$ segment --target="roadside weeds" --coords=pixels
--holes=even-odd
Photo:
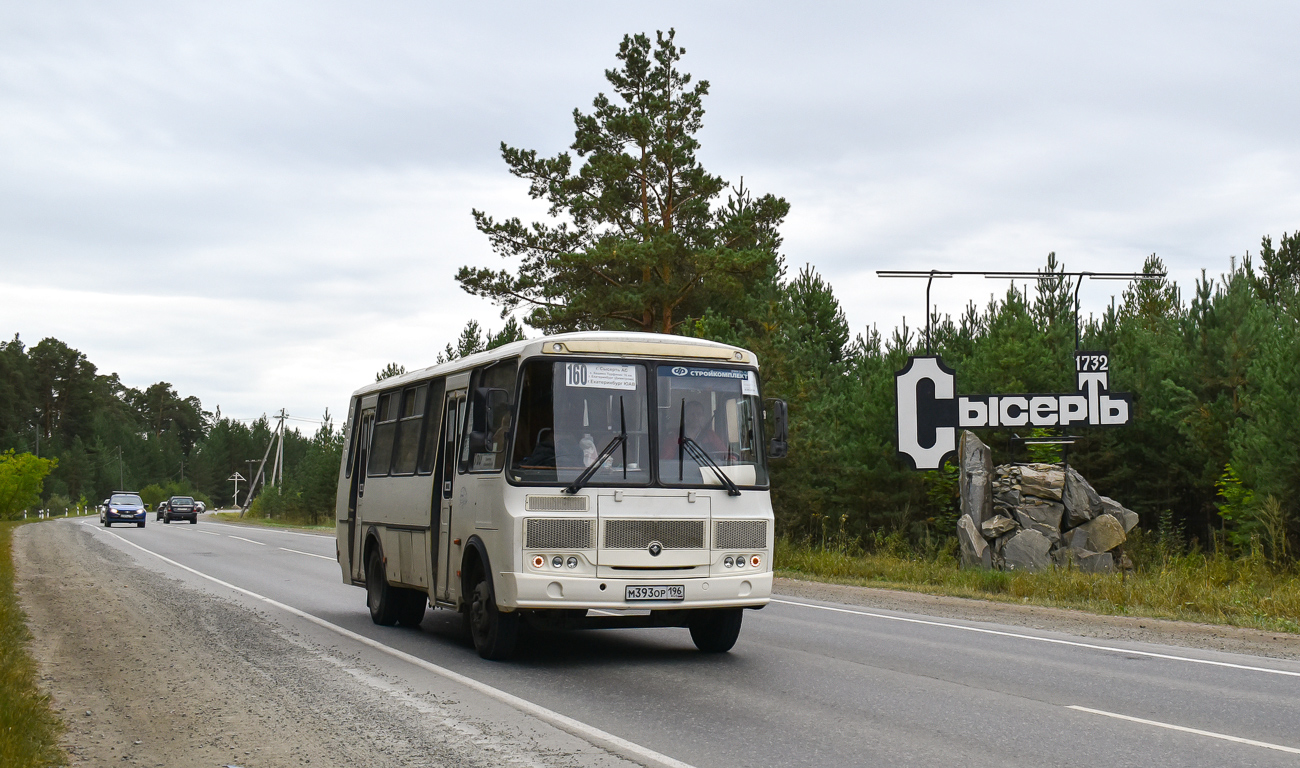
[[[37,685],[37,666],[27,647],[31,637],[14,589],[14,571],[12,553],[12,531],[25,521],[0,522],[0,765],[13,768],[66,765],[67,757],[59,746],[59,738],[63,730],[62,722],[50,708],[49,698]]]
[[[1083,611],[1104,616],[1140,617],[1242,627],[1300,635],[1300,579],[1292,574],[1274,573],[1261,562],[1190,556],[1173,559],[1159,568],[1126,574],[1088,574],[1076,570],[1054,569],[1035,574],[959,568],[954,559],[909,557],[886,553],[856,554],[792,543],[783,539],[777,541],[776,566],[777,576],[810,581]]]
[[[335,531],[335,526],[313,526],[286,522],[265,518],[256,518],[245,516],[242,520],[236,512],[209,512],[206,517],[225,523],[258,527],[292,530],[314,533],[333,535]]]

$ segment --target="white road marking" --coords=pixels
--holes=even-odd
[[[1130,716],[1074,705],[1068,705],[1069,709],[1162,728],[1209,737],[1232,742],[1276,750],[1293,754],[1300,754],[1300,748],[1296,748],[1208,731]]]
[[[199,530],[198,533],[200,533],[208,535],[218,536],[222,536],[222,534],[207,531]]]
[[[352,640],[465,686],[492,699],[534,716],[556,727],[618,753],[633,755],[654,765],[666,768],[695,768],[689,764],[670,757],[471,678],[383,644],[378,641],[344,628],[288,605],[216,578],[157,553],[106,529],[104,533],[176,567],[219,585],[261,601]]]
[[[323,533],[319,534],[282,530],[271,527],[257,527],[261,531],[287,535],[304,536],[318,538],[334,538],[334,534],[329,534]],[[207,525],[233,527],[251,527],[249,526],[236,526],[230,523],[214,522],[203,521],[200,525]]]
[[[309,556],[324,559],[331,561],[336,561],[336,558],[332,558],[318,554],[305,552],[298,550],[281,547],[279,547],[280,550]]]
[[[1288,676],[1300,677],[1300,672],[1260,667],[1188,657],[1071,641],[948,623],[819,605],[795,601],[772,598],[771,602],[895,621],[954,629],[964,631],[1109,652],[1136,655],[1154,658]]]
[[[255,544],[261,546],[266,546],[265,543],[253,540],[238,536],[231,535],[227,534],[229,538],[241,540],[246,542]]]

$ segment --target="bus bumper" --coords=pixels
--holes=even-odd
[[[647,609],[651,610],[762,606],[768,603],[772,592],[773,576],[772,572],[689,579],[619,579],[505,572],[497,574],[495,584],[497,603],[501,608],[544,609]],[[685,599],[676,601],[625,601],[626,585],[684,585]]]

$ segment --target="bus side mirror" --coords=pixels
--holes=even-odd
[[[783,399],[768,399],[771,404],[773,416],[772,423],[772,434],[767,453],[769,458],[774,459],[786,458],[788,451],[788,405]]]

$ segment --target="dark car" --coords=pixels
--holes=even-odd
[[[156,507],[156,521],[163,521],[165,512],[167,507],[167,503],[165,500],[159,502]]]
[[[163,518],[163,523],[168,524],[175,520],[188,520],[192,524],[197,524],[198,512],[194,498],[185,496],[174,496],[165,501],[166,507]]]
[[[134,492],[122,491],[116,491],[101,505],[100,520],[105,527],[110,527],[114,523],[134,523],[139,527],[143,528],[146,523],[147,510],[139,495]]]

